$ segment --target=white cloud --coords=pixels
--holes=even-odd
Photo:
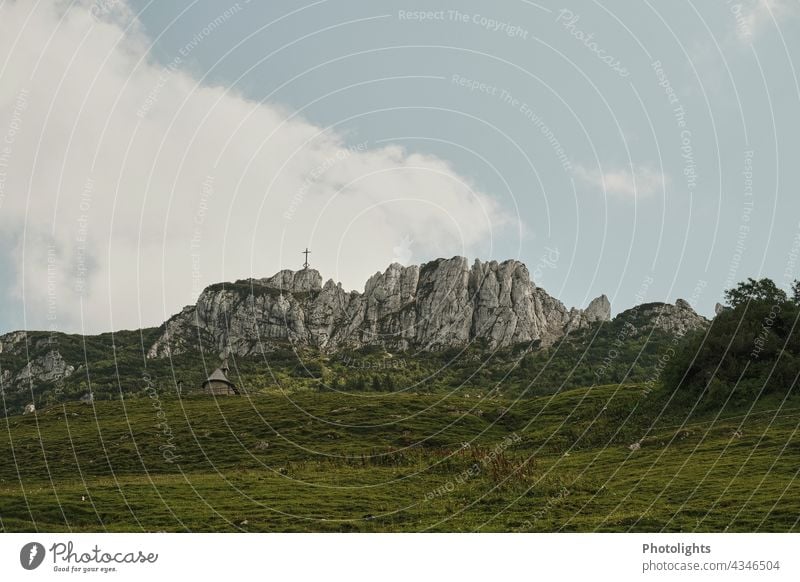
[[[749,42],[767,30],[789,19],[800,15],[800,3],[796,0],[743,0],[738,2],[728,2],[729,8],[735,20],[735,28],[737,37],[742,41]]]
[[[492,198],[474,188],[441,159],[406,151],[397,146],[348,148],[342,135],[324,130],[274,104],[255,104],[220,87],[201,86],[178,66],[172,71],[147,58],[148,41],[135,26],[125,34],[131,15],[120,2],[102,3],[114,9],[97,20],[96,2],[70,3],[53,0],[41,2],[5,2],[0,8],[0,186],[0,229],[14,244],[7,257],[13,264],[14,293],[24,301],[29,328],[42,328],[53,321],[59,329],[98,331],[157,324],[189,302],[202,286],[222,280],[270,275],[280,268],[298,268],[302,263],[301,249],[310,245],[312,265],[351,288],[360,287],[371,273],[388,265],[402,241],[413,240],[415,259],[456,254],[489,255],[492,233],[509,220]]]
[[[575,166],[575,177],[584,184],[610,195],[624,199],[629,199],[649,197],[662,191],[669,180],[667,176],[649,166],[635,166],[633,174],[628,168],[617,168],[609,170],[589,169],[582,166]]]

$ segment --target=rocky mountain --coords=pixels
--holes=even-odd
[[[21,367],[13,371],[3,365],[0,371],[0,383],[17,386],[40,383],[51,383],[67,378],[75,372],[75,366],[68,363],[48,337],[37,337],[31,343],[26,332],[17,331],[0,337],[0,355],[4,354],[18,362]]]
[[[696,313],[686,300],[678,299],[674,305],[658,302],[648,303],[636,306],[619,314],[615,319],[631,323],[640,333],[649,333],[653,331],[661,331],[674,336],[683,336],[689,332],[705,327],[710,323],[708,319]]]
[[[568,308],[532,281],[525,265],[517,261],[476,261],[470,266],[464,257],[455,257],[407,267],[395,264],[369,278],[362,292],[347,291],[331,280],[324,282],[317,270],[282,271],[271,277],[216,284],[204,289],[195,305],[188,306],[158,328],[85,336],[45,332],[14,332],[0,337],[0,389],[18,405],[30,400],[31,390],[40,400],[52,391],[71,399],[96,390],[111,395],[140,386],[145,372],[197,384],[222,351],[242,359],[238,366],[252,366],[252,377],[263,374],[263,359],[246,357],[271,353],[270,365],[279,360],[288,379],[307,372],[304,364],[294,373],[292,349],[309,351],[335,359],[338,353],[372,347],[420,360],[452,348],[494,349],[515,348],[520,345],[546,356],[546,349],[568,338],[571,352],[559,347],[560,357],[583,362],[585,350],[599,351],[595,359],[601,361],[610,343],[622,338],[643,342],[661,341],[709,325],[687,302],[643,304],[621,313],[611,322],[611,304],[605,295],[592,300],[585,309]]]
[[[429,351],[465,346],[483,340],[491,349],[538,340],[546,346],[572,330],[610,319],[611,306],[605,295],[596,299],[584,310],[567,308],[532,281],[525,265],[518,261],[488,262],[475,261],[471,268],[464,256],[432,261],[421,266],[390,265],[384,273],[376,273],[367,281],[363,292],[347,292],[331,280],[324,283],[316,270],[283,271],[270,278],[241,281],[233,284],[215,285],[205,289],[194,306],[189,306],[166,323],[164,331],[148,352],[148,358],[159,358],[201,348],[244,356],[269,350],[278,342],[314,347],[327,352],[378,345],[394,351],[414,349]]]

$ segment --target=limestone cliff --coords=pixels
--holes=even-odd
[[[537,340],[545,344],[551,343],[569,331],[595,322],[610,320],[610,304],[604,295],[592,301],[586,310],[568,309],[532,281],[525,265],[518,261],[488,262],[475,261],[471,267],[463,256],[432,261],[421,266],[390,265],[384,273],[376,273],[367,281],[363,292],[347,292],[331,280],[323,285],[321,276],[315,270],[283,271],[272,277],[211,286],[202,293],[196,305],[187,307],[165,324],[164,332],[149,350],[148,357],[156,358],[200,348],[243,355],[267,351],[277,342],[290,342],[295,345],[315,347],[325,351],[376,346],[394,350],[420,349],[434,350],[465,346],[480,340],[493,348]]]
[[[195,305],[188,306],[160,327],[88,337],[46,332],[15,332],[0,336],[0,388],[8,396],[84,376],[87,353],[102,359],[126,352],[141,355],[142,345],[150,360],[202,350],[213,358],[224,350],[239,356],[260,354],[281,347],[314,348],[328,353],[377,345],[389,351],[434,351],[477,344],[492,349],[518,344],[547,347],[564,336],[611,320],[611,304],[605,295],[592,300],[585,309],[569,309],[532,281],[525,265],[515,260],[468,263],[462,256],[406,267],[395,264],[367,279],[363,292],[345,291],[339,283],[324,281],[316,270],[282,271],[271,277],[212,285],[204,290]],[[708,320],[696,313],[686,301],[679,300],[673,305],[659,302],[640,305],[619,314],[611,325],[626,324],[626,333],[649,338],[657,330],[677,337],[708,325]]]

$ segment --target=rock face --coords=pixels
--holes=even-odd
[[[602,321],[607,321],[611,319],[611,305],[609,300],[606,295],[602,295],[595,299],[588,305],[583,314],[585,319],[589,322]]]
[[[33,334],[33,337],[24,331],[17,331],[0,336],[0,354],[11,356],[12,370],[4,366],[0,372],[0,389],[8,393],[21,391],[36,387],[43,383],[52,383],[64,380],[76,372],[75,366],[66,361],[57,348],[58,344],[49,335]],[[25,363],[13,365],[21,360]]]
[[[226,354],[245,356],[291,346],[316,348],[327,353],[376,345],[390,351],[421,350],[429,351],[464,347],[474,343],[494,349],[519,343],[547,347],[566,335],[611,320],[611,304],[605,295],[592,300],[585,309],[569,309],[533,282],[525,265],[517,261],[468,263],[462,256],[407,267],[395,264],[369,278],[362,292],[349,292],[333,281],[324,282],[317,270],[282,271],[271,277],[213,285],[204,290],[196,304],[183,309],[156,331],[156,340],[146,347],[148,358],[161,358],[202,349],[207,355]],[[19,395],[24,391],[70,378],[83,368],[83,357],[69,362],[63,354],[74,354],[87,338],[59,336],[40,332],[14,332],[0,336],[0,388],[7,394]],[[680,336],[710,323],[695,312],[687,301],[679,300],[673,305],[658,302],[640,305],[617,315],[612,326],[621,323],[636,336],[646,337],[654,331]]]
[[[573,309],[570,311],[569,320],[566,326],[566,331],[571,332],[583,328],[588,327],[591,323],[611,320],[611,304],[606,295],[603,295],[591,301],[585,310]]]
[[[65,378],[71,375],[75,370],[74,366],[68,364],[57,350],[51,350],[43,356],[40,356],[28,362],[24,368],[16,376],[15,381],[18,383],[26,382],[30,380],[38,382],[51,382]]]
[[[362,293],[344,291],[340,285],[328,280],[323,286],[321,276],[315,270],[283,271],[272,277],[209,287],[201,294],[196,305],[187,307],[165,324],[164,332],[149,350],[148,357],[155,358],[178,354],[201,347],[217,351],[229,350],[236,355],[247,355],[269,350],[278,342],[315,347],[325,351],[374,346],[395,350],[419,349],[434,350],[465,346],[475,341],[484,341],[493,348],[537,340],[545,344],[553,342],[570,330],[610,319],[610,304],[605,295],[595,299],[586,310],[568,309],[532,282],[527,267],[518,261],[492,262],[477,261],[470,267],[465,257],[456,257],[449,259],[439,259],[420,266],[390,265],[385,272],[375,274],[368,280]]]
[[[687,301],[678,299],[674,305],[666,303],[649,303],[640,305],[619,314],[616,319],[622,319],[631,323],[639,334],[645,334],[654,329],[678,336],[682,336],[691,331],[707,328],[709,320],[695,312]]]
[[[18,355],[24,351],[25,347],[25,340],[27,334],[23,331],[17,331],[6,334],[0,337],[0,354],[9,353]]]

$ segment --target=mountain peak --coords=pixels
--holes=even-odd
[[[267,349],[272,343],[287,343],[330,351],[376,345],[395,350],[415,349],[432,350],[466,346],[475,341],[486,341],[492,348],[536,341],[551,342],[573,329],[610,318],[610,305],[605,295],[593,301],[586,310],[570,310],[531,281],[527,267],[520,261],[475,261],[471,267],[464,256],[431,260],[421,265],[404,266],[395,263],[369,277],[362,292],[345,293],[339,284],[322,284],[322,277],[315,269],[283,270],[270,277],[253,281],[251,286],[238,286],[239,293],[221,294],[222,286],[211,286],[201,295],[196,306],[168,320],[162,335],[149,350],[149,357],[160,357],[195,349],[232,349],[234,354],[245,355]],[[257,293],[256,286],[265,287],[280,293]],[[209,345],[196,345],[202,337]]]
[[[309,268],[296,271],[285,269],[280,271],[271,277],[258,280],[262,285],[285,292],[292,293],[303,293],[319,291],[322,289],[322,276],[317,270]]]

